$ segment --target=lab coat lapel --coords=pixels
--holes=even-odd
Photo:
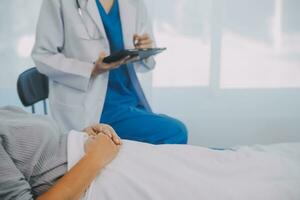
[[[122,27],[124,44],[126,49],[129,49],[134,48],[133,41],[133,35],[136,33],[137,29],[137,23],[139,19],[137,17],[137,6],[130,2],[132,0],[119,0],[119,9]],[[129,75],[130,78],[135,91],[141,103],[145,108],[147,111],[152,112],[149,104],[146,98],[135,71],[133,64],[128,64],[127,67]]]
[[[137,13],[137,9],[135,5],[128,0],[119,0],[119,9],[122,27],[124,44],[125,48],[130,49],[130,48],[134,48],[133,41],[133,35],[134,35],[136,31]]]
[[[87,11],[91,17],[93,19],[99,30],[102,35],[105,36],[105,37],[107,41],[107,38],[103,23],[101,19],[97,5],[95,0],[88,0],[86,4],[87,4],[86,7]],[[83,0],[81,1],[81,5],[82,3]]]

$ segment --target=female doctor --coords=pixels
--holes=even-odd
[[[125,64],[123,60],[109,64],[103,63],[103,58],[112,53],[123,49],[138,48],[149,48],[154,47],[152,28],[143,0],[44,0],[41,10],[37,27],[36,42],[32,54],[33,59],[39,71],[49,77],[49,101],[51,112],[53,117],[66,132],[72,129],[80,130],[93,123],[105,123],[111,125],[122,138],[156,144],[169,143],[187,143],[187,131],[183,123],[165,115],[159,115],[152,112],[143,92],[135,71],[146,72],[154,68],[155,62],[153,57],[133,64]]]

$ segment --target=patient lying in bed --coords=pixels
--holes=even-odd
[[[104,125],[96,125],[89,127],[82,132],[71,131],[68,135],[61,133],[55,123],[46,117],[29,114],[15,108],[6,107],[0,109],[0,178],[0,199],[83,199],[94,200],[98,199],[121,200],[135,200],[151,199],[155,200],[184,199],[210,199],[277,200],[300,199],[300,144],[282,144],[266,146],[242,147],[224,151],[216,151],[200,147],[176,145],[152,145],[129,141],[121,141],[111,127]]]

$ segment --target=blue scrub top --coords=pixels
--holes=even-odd
[[[128,69],[126,65],[123,65],[118,68],[110,71],[107,92],[101,119],[100,121],[103,123],[107,123],[111,122],[116,121],[119,116],[127,113],[128,107],[134,107],[138,106],[139,101],[134,89],[128,73]],[[96,0],[98,8],[109,42],[111,53],[124,49],[123,35],[120,17],[118,0],[115,0],[111,9],[107,14],[99,0]]]

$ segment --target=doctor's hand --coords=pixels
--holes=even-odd
[[[95,124],[88,127],[83,130],[85,132],[92,138],[96,137],[99,134],[103,134],[107,136],[117,145],[121,145],[122,143],[121,139],[120,138],[112,127],[108,125],[104,124]]]
[[[92,77],[94,77],[102,73],[104,73],[110,70],[117,68],[121,65],[125,63],[125,61],[129,58],[127,57],[125,58],[119,61],[118,61],[111,63],[104,63],[103,60],[106,56],[105,52],[101,52],[98,59],[95,63],[94,69],[93,69],[92,73]]]
[[[149,35],[149,34],[146,33],[141,35],[135,34],[133,37],[133,41],[135,48],[139,49],[143,49],[152,48],[153,46],[153,42]]]

